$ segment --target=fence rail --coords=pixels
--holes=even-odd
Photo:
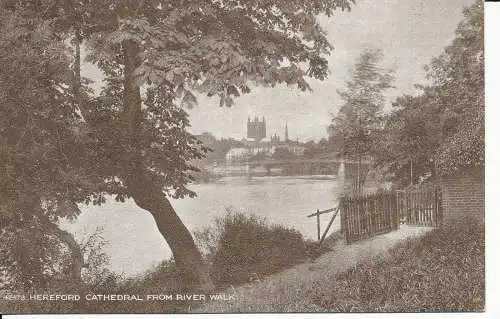
[[[397,191],[396,194],[397,198],[398,212],[401,221],[402,221],[409,225],[438,227],[441,223],[442,217],[442,196],[441,191],[438,187],[432,186],[419,186],[411,189]]]
[[[342,198],[340,202],[341,218],[341,230],[345,233],[346,242],[349,243],[383,233],[389,232],[399,228],[399,217],[398,213],[396,193],[384,193],[372,195]]]

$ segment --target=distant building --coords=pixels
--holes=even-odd
[[[256,141],[260,141],[266,137],[266,125],[265,118],[263,117],[261,122],[256,116],[253,121],[251,121],[249,116],[247,123],[247,138],[252,138]]]
[[[281,141],[279,136],[275,133],[271,138],[271,142],[273,153],[276,148],[279,148],[286,149],[290,152],[296,155],[297,156],[303,156],[305,149],[305,148],[302,143],[301,143],[297,140],[298,141],[293,141],[289,139],[288,128],[287,121],[285,124],[284,141]]]
[[[277,149],[285,149],[297,156],[303,156],[305,148],[298,140],[294,141],[289,139],[288,128],[287,122],[285,122],[284,140],[281,140],[280,136],[276,133],[270,136],[270,138],[266,138],[266,124],[264,116],[261,121],[256,116],[252,121],[249,116],[247,123],[247,137],[249,140],[244,139],[241,141],[244,147],[232,148],[226,155],[226,160],[230,162],[235,162],[248,160],[255,156],[262,154],[267,157],[271,157]]]
[[[235,162],[248,160],[252,154],[250,149],[246,148],[233,148],[228,151],[228,152],[225,157],[226,157],[226,161],[231,162]]]

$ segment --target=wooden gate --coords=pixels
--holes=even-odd
[[[392,231],[399,228],[399,217],[397,208],[396,193],[382,193],[372,195],[352,197],[345,197],[340,199],[341,223],[341,230],[344,232],[347,243],[374,236],[375,235]]]
[[[433,185],[420,185],[403,190],[396,191],[397,197],[398,214],[401,221],[409,225],[438,227],[441,223],[442,219],[442,194],[440,188]]]

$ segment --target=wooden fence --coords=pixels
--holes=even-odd
[[[397,191],[396,193],[399,218],[403,222],[409,225],[438,227],[441,223],[442,219],[442,196],[441,191],[438,187],[432,186],[419,186],[403,190]]]
[[[342,198],[340,202],[341,220],[341,231],[345,233],[346,242],[348,243],[373,236],[377,234],[385,233],[399,228],[399,218],[396,198],[396,193],[383,193],[372,195]]]

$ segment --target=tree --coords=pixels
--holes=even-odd
[[[383,54],[381,50],[366,49],[356,61],[352,75],[352,79],[346,83],[346,89],[338,92],[344,103],[341,107],[337,115],[333,118],[332,123],[329,128],[329,132],[332,139],[336,137],[342,137],[342,153],[344,157],[353,160],[358,161],[358,168],[357,181],[354,188],[355,192],[360,190],[360,172],[359,168],[362,157],[371,155],[373,151],[375,133],[382,128],[382,111],[385,99],[384,92],[392,87],[393,77],[391,70],[387,70],[379,66],[383,58]]]
[[[439,110],[436,105],[427,100],[425,95],[412,96],[408,95],[403,95],[402,97],[398,97],[393,104],[394,110],[387,116],[383,130],[381,130],[376,138],[376,150],[374,153],[377,164],[384,167],[393,174],[393,180],[399,187],[405,187],[411,184],[418,182],[420,178],[429,175],[434,175],[434,166],[430,158],[431,155],[439,143]]]
[[[89,164],[86,169],[101,178],[98,188],[101,193],[114,194],[119,201],[131,196],[137,205],[151,213],[160,231],[169,245],[186,284],[210,288],[208,268],[204,265],[190,233],[175,212],[164,192],[173,197],[195,196],[185,185],[193,179],[189,172],[197,169],[188,162],[202,157],[206,151],[197,139],[186,130],[189,125],[188,116],[182,107],[191,107],[197,102],[193,91],[219,97],[221,106],[232,106],[235,97],[250,91],[249,85],[275,86],[280,83],[295,84],[302,90],[311,89],[304,78],[308,76],[323,80],[328,75],[327,60],[322,56],[332,49],[315,17],[322,12],[330,17],[335,9],[349,9],[350,0],[274,1],[272,5],[258,1],[211,1],[191,0],[177,1],[151,0],[133,1],[43,0],[26,3],[11,0],[3,2],[3,7],[30,17],[38,17],[53,24],[61,42],[70,39],[74,47],[73,91],[78,104],[84,133],[90,142],[85,148],[85,157]],[[85,93],[86,83],[80,76],[79,47],[83,42],[89,52],[89,59],[105,73],[105,87],[97,97]],[[96,203],[101,203],[105,196],[99,196]]]
[[[387,166],[403,186],[416,181],[422,177],[432,177],[438,174],[450,174],[460,169],[484,166],[484,36],[483,5],[480,0],[464,10],[464,20],[459,23],[455,38],[439,57],[432,59],[431,63],[425,67],[430,84],[417,86],[420,90],[419,95],[399,97],[396,102],[397,109],[392,112],[388,118],[384,129],[378,140],[377,147],[377,160],[379,164]],[[407,176],[412,176],[411,181]]]
[[[384,120],[384,127],[377,135],[375,139],[375,150],[374,154],[377,164],[386,168],[389,172],[393,174],[393,181],[402,187],[418,182],[419,178],[434,173],[433,164],[430,158],[431,154],[439,144],[439,110],[437,106],[424,95],[412,96],[406,95],[397,98],[393,105],[394,109]]]
[[[431,88],[427,88],[427,94],[431,94],[441,109],[441,135],[443,140],[432,156],[439,174],[449,174],[463,168],[484,166],[484,49],[484,10],[482,1],[476,1],[476,3],[464,9],[464,20],[460,22],[455,32],[456,36],[450,45],[446,47],[444,53],[437,58],[433,59],[427,68],[429,79],[433,81]]]
[[[272,158],[278,160],[289,160],[296,159],[297,157],[289,148],[285,147],[277,147],[272,155]]]
[[[241,142],[231,138],[227,139],[222,138],[218,141],[211,133],[205,132],[200,135],[196,138],[201,141],[206,147],[210,149],[206,155],[203,159],[199,160],[197,164],[201,165],[205,165],[217,163],[221,163],[225,161],[225,157],[227,153],[231,148],[238,147],[242,147],[245,145]]]
[[[75,203],[91,199],[97,179],[90,173],[81,174],[85,163],[85,140],[79,136],[78,114],[71,88],[69,61],[64,44],[56,38],[51,23],[35,17],[29,18],[20,13],[0,9],[0,50],[2,54],[0,61],[0,160],[0,233],[2,245],[0,252],[3,268],[20,288],[44,288],[50,278],[65,271],[56,266],[63,258],[61,244],[70,251],[69,261],[61,266],[67,270],[74,282],[79,282],[83,263],[82,253],[72,235],[58,227],[57,222],[60,218],[74,218],[79,212]]]

